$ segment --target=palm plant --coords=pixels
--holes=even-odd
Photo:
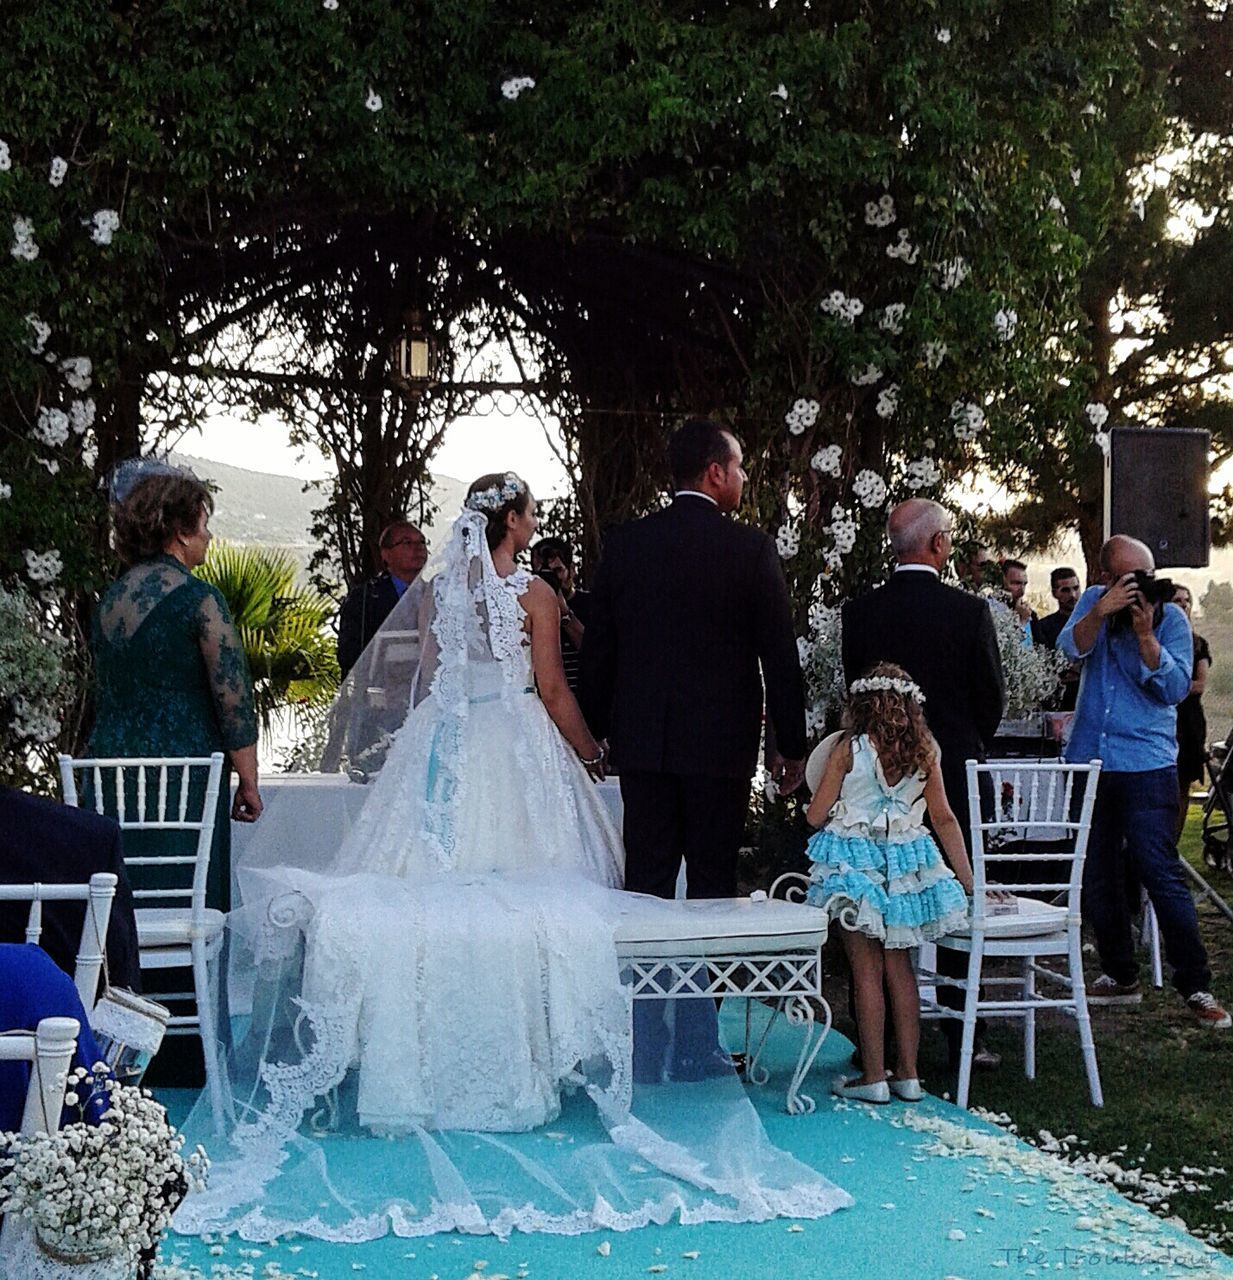
[[[276,548],[230,544],[216,539],[197,574],[222,592],[241,637],[253,679],[256,709],[263,735],[269,736],[276,722],[302,729],[311,726],[334,697],[340,679],[333,635],[328,625],[336,610],[335,602],[312,588],[297,584],[298,567],[290,553]]]

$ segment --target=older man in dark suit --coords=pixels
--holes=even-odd
[[[581,657],[581,703],[596,736],[609,739],[622,786],[627,889],[671,898],[683,857],[689,897],[731,897],[737,892],[736,870],[760,739],[764,701],[779,753],[773,765],[785,791],[800,785],[805,744],[803,685],[786,587],[775,545],[765,533],[727,518],[739,506],[745,478],[740,443],[716,422],[693,418],[677,430],[668,446],[676,496],[669,507],[612,532],[596,579]]]
[[[849,602],[843,610],[842,639],[845,678],[850,682],[881,661],[896,663],[907,671],[925,694],[924,716],[939,746],[945,792],[970,844],[966,759],[984,760],[1003,713],[1005,689],[996,636],[986,600],[943,583],[940,576],[952,550],[953,518],[936,502],[914,497],[896,506],[888,519],[888,535],[898,563],[890,580],[872,592]],[[967,962],[952,952],[939,952],[939,972],[961,977]],[[997,1057],[978,1040],[975,1065],[995,1067]],[[943,1002],[959,1008],[961,995],[954,989],[942,989]],[[958,1022],[943,1024],[956,1057]]]

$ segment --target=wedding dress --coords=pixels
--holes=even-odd
[[[619,892],[623,858],[619,837],[594,785],[536,695],[523,607],[530,574],[497,575],[484,537],[485,515],[464,510],[439,558],[418,619],[423,648],[405,721],[393,734],[357,725],[353,706],[342,713],[369,763],[385,755],[348,835],[325,870],[305,870],[304,850],[275,849],[244,883],[245,904],[230,920],[232,946],[260,975],[232,1055],[228,1086],[235,1118],[224,1133],[203,1136],[214,1161],[209,1191],[188,1197],[174,1224],[181,1232],[232,1231],[263,1240],[293,1229],[335,1240],[458,1229],[576,1231],[681,1218],[742,1220],[782,1213],[813,1217],[850,1202],[845,1193],[770,1145],[735,1079],[659,1087],[640,1107],[632,1081],[631,1004],[613,939],[629,896]],[[566,1107],[591,1106],[596,1140],[577,1149],[542,1130]],[[210,1130],[210,1118],[199,1103],[189,1136]],[[361,662],[353,694],[371,695]],[[409,620],[392,615],[384,630],[397,635]],[[400,1138],[396,1155],[369,1135]],[[692,1089],[693,1109],[673,1104]]]

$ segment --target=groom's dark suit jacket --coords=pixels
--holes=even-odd
[[[843,673],[849,683],[880,661],[894,662],[905,669],[925,694],[924,715],[941,751],[943,775],[947,797],[966,833],[968,826],[966,759],[984,760],[1001,717],[1004,703],[1004,680],[988,601],[941,582],[934,574],[923,570],[900,570],[884,585],[845,604],[842,620]]]
[[[665,509],[611,532],[594,586],[581,656],[581,704],[595,735],[610,740],[615,764],[622,771],[749,779],[756,766],[764,696],[779,751],[789,759],[805,755],[803,685],[788,596],[775,544],[766,534],[728,518],[703,496],[681,495]]]

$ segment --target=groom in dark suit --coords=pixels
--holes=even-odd
[[[690,898],[736,896],[737,852],[742,840],[761,733],[764,699],[778,754],[770,762],[784,792],[800,784],[805,751],[804,692],[788,596],[775,544],[766,534],[727,518],[739,505],[745,479],[740,445],[732,433],[713,421],[691,418],[675,432],[668,446],[675,496],[671,506],[612,532],[595,582],[581,658],[581,702],[595,737],[609,740],[623,798],[627,889],[671,898],[683,857]]]
[[[893,662],[906,670],[925,695],[924,716],[941,752],[941,767],[946,795],[970,845],[966,759],[984,760],[1002,716],[1005,690],[997,641],[987,600],[940,582],[940,574],[952,551],[953,518],[945,508],[927,499],[912,498],[895,507],[888,518],[888,535],[898,563],[890,580],[869,594],[849,601],[842,614],[843,668],[848,684],[879,662]],[[939,949],[937,971],[958,977],[966,973],[966,959],[957,953]],[[987,1068],[997,1065],[997,1057],[978,1038],[973,1064]],[[961,1007],[961,994],[955,988],[942,988],[939,999],[950,1007]],[[948,1020],[943,1024],[956,1058],[958,1023]]]

